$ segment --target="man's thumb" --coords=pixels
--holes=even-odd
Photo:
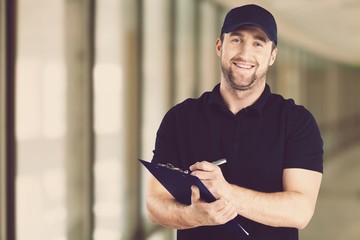
[[[191,202],[198,201],[200,198],[200,192],[198,187],[193,185],[191,188],[192,193],[191,198]]]

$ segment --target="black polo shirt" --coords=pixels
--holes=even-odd
[[[323,144],[317,124],[311,113],[302,106],[296,105],[292,99],[287,100],[279,95],[271,93],[269,85],[267,85],[261,96],[253,105],[243,109],[235,115],[226,107],[219,90],[220,83],[211,92],[207,92],[197,99],[188,99],[169,110],[165,116],[157,133],[153,162],[162,163],[171,163],[175,166],[186,169],[195,162],[204,160],[211,161],[226,157],[227,163],[221,166],[224,177],[230,183],[261,192],[278,192],[283,190],[282,181],[282,176],[284,168],[299,168],[322,172],[323,168]],[[242,217],[238,215],[237,220],[250,234],[252,240],[293,240],[298,239],[298,230],[291,228],[277,228],[263,225]],[[226,236],[226,233],[216,227],[201,227],[193,229],[178,231],[178,240],[205,239],[234,239],[234,236]]]

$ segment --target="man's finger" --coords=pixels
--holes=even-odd
[[[199,201],[200,197],[200,193],[199,188],[193,185],[191,188],[192,193],[191,197],[191,201],[192,203],[198,201]]]
[[[192,171],[200,170],[203,171],[213,171],[217,169],[217,166],[213,164],[206,161],[201,161],[203,162],[198,162],[192,165],[191,165],[189,169]]]

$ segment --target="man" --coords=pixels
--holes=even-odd
[[[183,205],[177,202],[154,177],[150,179],[147,195],[147,208],[149,217],[153,222],[168,227],[178,229],[177,236],[178,240],[237,239],[219,226],[235,218],[250,235],[251,240],[291,240],[298,239],[298,230],[305,227],[313,215],[322,177],[323,145],[318,127],[311,113],[301,106],[296,105],[293,100],[286,100],[279,95],[273,94],[266,82],[266,73],[275,60],[277,53],[277,29],[275,19],[268,11],[256,5],[246,5],[231,10],[225,17],[220,37],[216,42],[216,52],[221,60],[221,75],[220,84],[215,87],[212,92],[206,92],[198,99],[189,99],[171,109],[165,116],[158,131],[154,153],[153,162],[160,163],[170,163],[179,168],[191,170],[191,174],[200,178],[218,200],[212,203],[201,201],[198,187],[192,186],[191,206]],[[220,167],[209,162],[226,157],[228,162]]]

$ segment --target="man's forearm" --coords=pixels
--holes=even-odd
[[[231,198],[237,209],[238,214],[257,222],[267,225],[277,227],[292,227],[300,229],[305,227],[313,215],[313,208],[303,195],[301,193],[291,192],[264,193],[242,188],[237,186],[232,186]]]
[[[269,193],[260,192],[229,184],[224,178],[219,167],[205,161],[201,161],[189,167],[193,175],[199,177],[212,193],[216,196],[223,196],[231,202],[235,207],[238,214],[252,220],[266,225],[280,227],[292,227],[300,229],[304,228],[310,220],[314,211],[322,177],[321,173],[314,171],[303,169],[294,168],[284,169],[283,174],[283,191],[279,192]]]
[[[285,169],[283,175],[283,192],[269,193],[264,193],[242,188],[237,186],[231,185],[230,190],[228,193],[237,210],[238,214],[260,223],[272,226],[291,227],[302,229],[306,226],[311,219],[314,212],[321,181],[322,174],[318,172],[301,169]]]
[[[153,223],[162,225],[170,228],[181,229],[193,228],[195,225],[191,223],[191,218],[185,216],[187,212],[186,209],[187,206],[177,202],[173,199],[165,195],[163,196],[156,196],[152,195],[147,197],[146,205],[147,204],[148,215],[150,219]]]
[[[153,178],[150,182],[146,200],[148,215],[152,222],[168,227],[179,229],[183,229],[194,228],[200,226],[220,225],[225,223],[236,217],[237,213],[234,205],[227,199],[223,197],[218,198],[215,202],[209,203],[202,201],[200,197],[200,191],[196,186],[192,186],[191,191],[191,205],[184,205],[178,202]]]

